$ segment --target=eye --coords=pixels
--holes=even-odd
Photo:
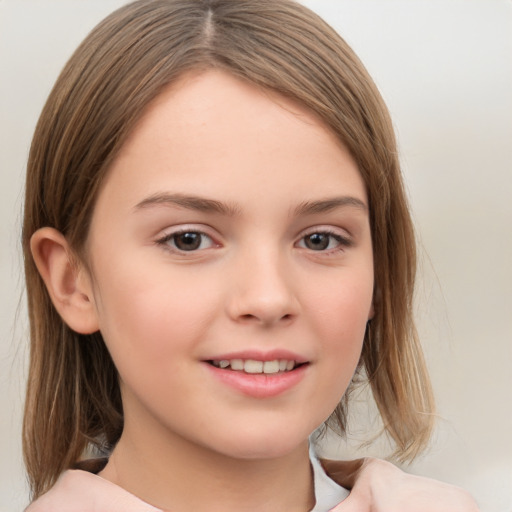
[[[164,245],[174,250],[182,252],[189,252],[207,249],[215,245],[211,237],[204,233],[199,231],[187,230],[171,233],[156,242],[160,245]]]
[[[307,234],[297,243],[299,247],[315,251],[326,251],[339,249],[344,246],[345,247],[350,246],[351,242],[346,238],[336,233],[325,231],[320,231]]]

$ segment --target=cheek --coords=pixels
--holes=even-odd
[[[323,333],[322,339],[328,344],[334,343],[333,348],[346,349],[351,350],[356,341],[362,341],[367,322],[371,314],[373,291],[373,272],[366,270],[355,274],[347,272],[349,274],[338,279],[332,278],[324,287],[309,295],[307,308],[311,311],[311,317],[315,323],[318,331]],[[340,343],[343,339],[347,343]]]
[[[318,335],[318,344],[323,356],[321,360],[322,367],[325,377],[322,382],[324,395],[332,410],[345,392],[353,376],[360,358],[366,327],[371,310],[373,290],[373,275],[369,274],[363,279],[342,279],[335,281],[342,286],[329,286],[323,291],[310,297],[311,301],[310,306],[312,313],[310,320],[314,324],[312,328]]]
[[[200,339],[210,320],[215,316],[218,300],[212,287],[198,276],[185,273],[157,272],[139,265],[134,266],[125,264],[103,271],[102,287],[98,292],[99,297],[98,306],[100,321],[100,329],[115,362],[119,367],[132,362],[143,372],[142,362],[146,362],[148,371],[163,364],[171,366],[175,360],[172,355],[185,350],[191,352]]]

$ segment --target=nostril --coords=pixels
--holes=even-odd
[[[250,314],[244,314],[240,316],[240,319],[244,321],[262,321],[265,323],[269,322],[274,323],[277,319],[277,322],[282,321],[288,321],[292,319],[294,315],[290,314],[286,314],[280,317],[278,316],[273,320],[266,318],[262,315],[261,319],[258,315]]]
[[[285,324],[290,324],[297,315],[299,309],[293,296],[281,297],[275,297],[266,295],[262,293],[249,295],[238,292],[227,304],[226,312],[232,320],[243,323],[255,323],[267,325],[271,325],[280,323]]]

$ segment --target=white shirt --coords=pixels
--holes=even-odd
[[[311,512],[327,512],[331,510],[345,499],[349,495],[349,491],[337,483],[328,476],[319,461],[315,453],[311,444],[310,445],[309,453],[314,477],[314,488],[316,503]]]

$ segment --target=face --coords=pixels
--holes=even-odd
[[[331,413],[348,386],[359,359],[366,324],[372,310],[373,258],[365,187],[353,159],[335,137],[313,114],[285,99],[217,71],[186,75],[153,103],[119,154],[102,188],[93,215],[86,251],[96,319],[120,375],[125,417],[124,437],[143,432],[148,440],[184,441],[202,449],[240,458],[275,457],[296,449]]]

